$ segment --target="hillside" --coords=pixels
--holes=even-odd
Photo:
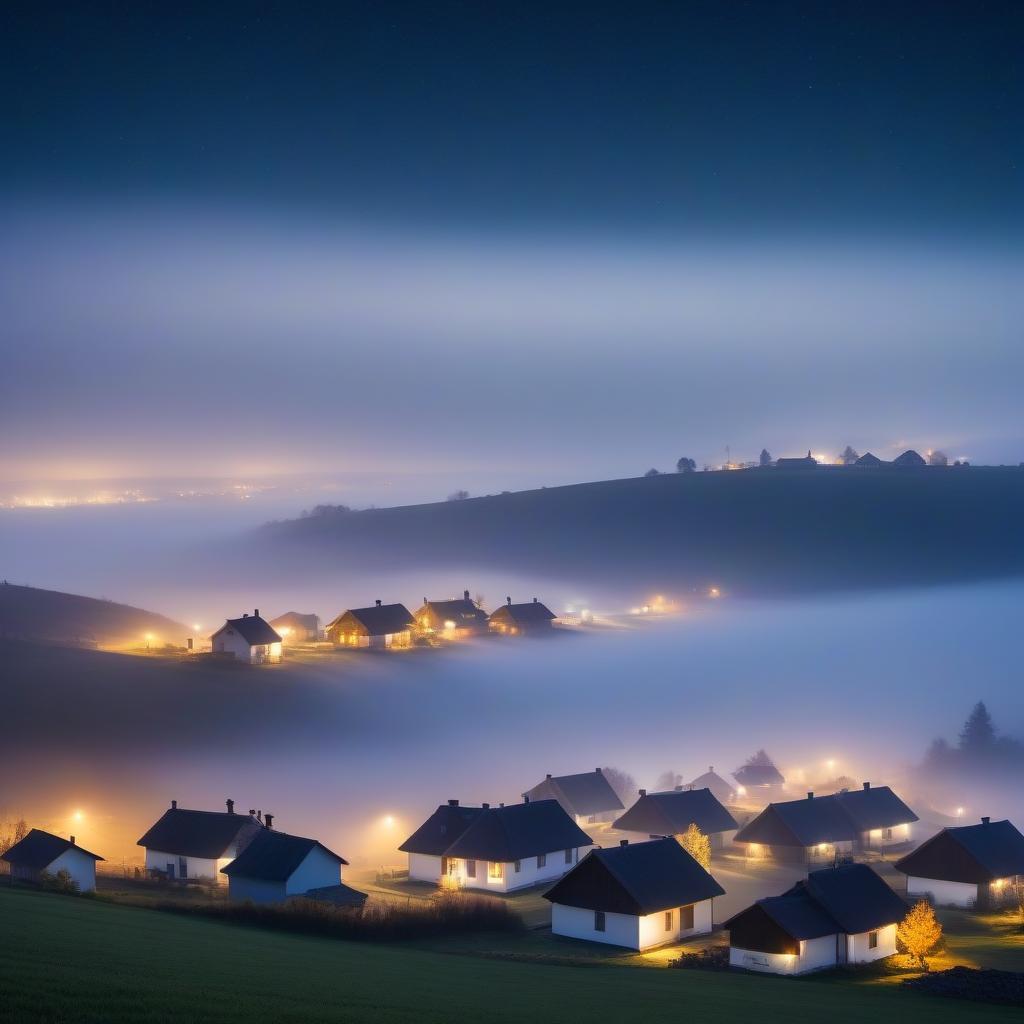
[[[262,540],[310,563],[371,566],[386,558],[388,566],[477,566],[550,573],[632,587],[724,586],[736,593],[762,593],[941,582],[1014,576],[1024,573],[1024,470],[1013,467],[927,468],[916,469],[821,467],[812,471],[772,469],[668,475],[566,486],[440,503],[362,511],[331,510],[263,528]]]
[[[156,613],[104,600],[23,586],[0,584],[0,636],[70,644],[141,645],[146,634],[150,634],[160,643],[182,644],[189,631],[186,626]]]

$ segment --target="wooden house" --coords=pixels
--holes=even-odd
[[[623,804],[604,775],[600,767],[593,772],[556,777],[549,773],[544,780],[522,795],[532,801],[554,799],[580,825],[609,821],[623,808]]]
[[[329,641],[340,646],[359,648],[404,648],[409,646],[415,624],[413,617],[402,603],[385,605],[378,599],[374,606],[347,610],[332,621],[326,628],[326,636]]]
[[[730,936],[730,965],[752,971],[793,975],[848,964],[867,963],[896,953],[896,927],[907,911],[905,902],[866,864],[847,864],[812,872],[781,896],[762,899],[725,922]]]
[[[253,616],[246,614],[237,619],[228,619],[222,627],[210,637],[212,651],[216,654],[233,656],[237,659],[252,664],[278,663],[281,659],[282,637],[259,615],[259,609],[255,609]]]
[[[283,644],[308,643],[314,643],[321,639],[321,626],[319,617],[311,613],[307,614],[289,611],[270,621],[270,625],[282,638]]]
[[[488,626],[488,614],[470,599],[470,591],[464,590],[462,599],[449,599],[438,601],[432,601],[424,597],[422,606],[417,610],[414,617],[417,629],[422,633],[435,634],[450,638],[458,638],[486,633]]]
[[[672,838],[632,845],[625,839],[619,846],[592,850],[543,896],[552,904],[552,934],[643,950],[713,931],[713,898],[724,894],[724,888]]]
[[[513,604],[511,597],[506,597],[506,604],[490,614],[488,622],[491,631],[503,634],[514,635],[548,631],[557,617],[542,603],[536,598],[527,603]]]
[[[732,773],[737,783],[737,797],[739,802],[760,804],[782,794],[785,787],[785,778],[764,752],[760,751],[745,764]]]
[[[627,834],[627,838],[635,843],[667,837],[677,837],[685,833],[692,823],[711,840],[711,847],[721,849],[727,834],[735,831],[739,826],[728,810],[715,797],[709,788],[689,790],[680,786],[671,791],[651,793],[641,789],[638,800],[621,816],[612,823],[614,828]]]
[[[907,876],[907,891],[909,896],[929,896],[936,904],[985,909],[998,902],[999,898],[1024,878],[1024,835],[1008,820],[992,822],[989,817],[983,817],[980,824],[945,828],[896,863],[895,868]]]
[[[96,862],[105,859],[78,846],[73,835],[66,839],[33,827],[26,836],[7,850],[1,857],[9,864],[12,878],[37,883],[44,875],[55,876],[62,872],[66,873],[79,892],[90,892],[96,889]]]

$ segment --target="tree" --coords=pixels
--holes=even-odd
[[[935,916],[934,911],[928,902],[922,899],[912,907],[905,918],[897,927],[897,942],[908,954],[916,959],[923,968],[927,970],[926,956],[935,948],[942,936],[942,928]]]
[[[625,805],[630,805],[635,801],[637,793],[637,785],[633,776],[627,772],[614,767],[603,767],[602,773],[620,800]]]
[[[961,750],[970,753],[984,753],[990,751],[995,742],[995,729],[990,715],[984,703],[979,701],[973,709],[965,723],[959,737],[959,746]]]
[[[446,500],[450,502],[466,500],[470,497],[469,492],[465,490],[460,489],[448,495]]]
[[[928,454],[928,463],[932,466],[948,466],[949,462],[948,456],[940,450],[934,450]]]
[[[859,457],[858,452],[849,445],[847,445],[840,456],[840,462],[844,465],[854,465]]]
[[[763,748],[757,751],[746,760],[745,766],[770,767],[774,767],[774,762]]]
[[[759,465],[763,467],[771,466],[772,458],[769,452],[766,448],[763,448],[759,457]]]
[[[644,477],[654,477],[660,475],[659,471],[655,468],[651,468],[645,472]]]
[[[673,771],[666,771],[661,773],[657,780],[656,785],[657,790],[662,791],[674,790],[675,787],[682,784],[682,776]]]
[[[696,463],[694,459],[687,457],[682,457],[677,460],[676,466],[677,472],[684,473],[694,472],[696,468]]]
[[[710,871],[711,857],[711,845],[709,837],[703,833],[695,823],[690,823],[685,832],[678,837],[678,842],[706,871]]]

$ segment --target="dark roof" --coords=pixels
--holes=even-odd
[[[772,803],[740,830],[735,837],[737,842],[750,842],[776,846],[809,847],[820,843],[857,840],[862,832],[918,820],[916,815],[886,786],[867,790],[856,790],[818,797]]]
[[[709,789],[716,798],[723,803],[731,801],[735,798],[735,788],[720,776],[714,772],[713,767],[709,767],[708,771],[694,779],[688,785],[689,789]]]
[[[757,786],[782,785],[785,779],[774,764],[745,764],[732,773],[737,782],[745,786]]]
[[[678,790],[641,795],[635,804],[613,823],[613,827],[621,830],[659,835],[672,835],[684,833],[692,822],[705,834],[721,832],[738,828],[738,824],[729,812],[716,798],[708,788],[690,790]]]
[[[617,913],[645,915],[676,907],[690,905],[725,893],[723,888],[675,839],[668,839],[593,850],[544,895],[546,900],[568,906]]]
[[[535,599],[530,602],[514,604],[505,604],[492,612],[490,618],[495,619],[507,619],[513,622],[526,624],[548,622],[556,618],[555,614],[550,611],[544,604]]]
[[[550,776],[523,795],[533,800],[554,799],[571,815],[591,815],[624,808],[622,803],[601,770],[557,777]]]
[[[777,468],[801,468],[817,466],[818,462],[809,452],[807,456],[795,458],[778,458],[775,464]]]
[[[444,854],[452,844],[485,809],[480,807],[462,807],[456,800],[440,806],[398,849],[403,852],[439,856]]]
[[[906,904],[869,866],[861,864],[847,864],[811,872],[806,880],[799,882],[781,896],[763,899],[725,922],[725,928],[731,928],[757,907],[795,940],[811,939],[838,933],[858,934],[900,921],[906,913]]]
[[[215,859],[221,857],[244,830],[254,831],[262,827],[253,816],[232,813],[170,808],[163,815],[136,844],[146,848],[177,855]]]
[[[866,452],[855,461],[854,465],[865,466],[879,466],[885,463],[871,452]]]
[[[86,856],[98,861],[105,859],[80,847],[68,840],[39,829],[32,828],[23,839],[13,845],[2,855],[2,859],[12,864],[38,871],[42,871],[61,855],[69,850],[76,850]]]
[[[1009,820],[946,828],[894,864],[897,870],[917,877],[975,884],[1024,874],[1024,836]]]
[[[436,852],[453,857],[508,863],[545,853],[591,845],[592,839],[579,828],[555,800],[540,800],[494,808],[480,808],[465,829],[451,840],[447,848]],[[414,836],[399,848],[410,852],[435,852],[412,848]]]
[[[482,625],[486,623],[488,617],[487,613],[470,599],[462,598],[438,601],[425,601],[423,606],[417,610],[416,615],[417,620],[428,611],[435,615],[442,620],[450,620],[460,624]]]
[[[412,628],[414,621],[412,616],[403,604],[388,604],[348,610],[337,617],[327,628],[332,628],[347,616],[353,616],[366,630],[368,635],[375,636],[403,632]]]
[[[342,865],[349,863],[316,840],[292,835],[263,828],[253,838],[236,858],[220,871],[230,877],[252,878],[267,881],[286,881],[301,864],[312,849],[319,848]]]
[[[319,617],[312,613],[307,614],[289,611],[271,620],[270,625],[276,629],[282,628],[301,629],[315,631],[319,630]]]
[[[246,615],[241,618],[233,619],[227,619],[224,626],[212,635],[215,636],[226,629],[231,628],[240,635],[251,646],[281,642],[282,637],[259,615]]]
[[[905,467],[910,466],[922,466],[926,465],[926,461],[920,454],[913,450],[907,450],[893,460],[893,465]]]
[[[366,901],[368,895],[352,888],[342,883],[335,885],[308,890],[301,897],[319,902],[329,903],[338,906],[362,906]]]

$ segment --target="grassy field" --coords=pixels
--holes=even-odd
[[[897,989],[840,977],[793,980],[674,970],[637,970],[613,966],[565,966],[512,962],[397,947],[370,946],[256,930],[82,899],[21,890],[0,890],[0,1018],[5,1021],[251,1021],[439,1022],[481,1021],[588,1022],[598,1019],[672,1021],[701,1015],[721,1021],[746,1021],[756,1014],[759,1022],[901,1020],[901,1024],[1020,1020],[1018,1011],[932,999]]]

